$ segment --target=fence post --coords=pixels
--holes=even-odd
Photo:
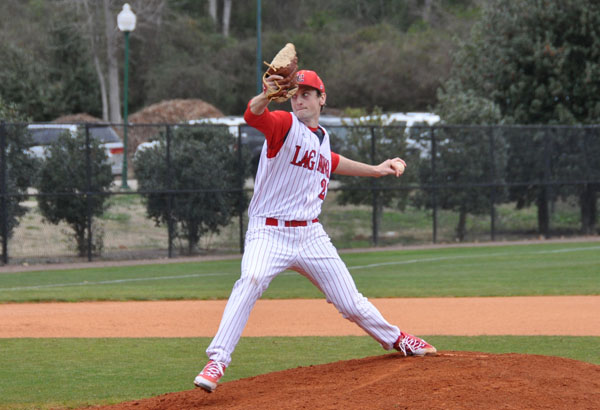
[[[436,169],[436,143],[433,126],[430,126],[431,152],[432,187],[432,205],[433,215],[432,213],[433,223],[432,242],[435,244],[437,241],[437,204]]]
[[[490,156],[490,175],[489,175],[491,184],[490,199],[490,206],[491,228],[491,241],[495,241],[495,230],[496,214],[495,209],[496,183],[495,160],[494,137],[494,127],[489,126],[489,138],[490,148],[489,152]]]
[[[551,193],[550,185],[551,171],[551,136],[549,135],[550,131],[546,128],[544,128],[544,179],[542,188],[543,192],[541,203],[537,206],[543,207],[543,213],[546,217],[546,221],[543,221],[542,232],[545,239],[550,238],[550,220],[549,201]]]
[[[581,184],[582,194],[580,194],[581,210],[581,232],[586,235],[593,234],[596,218],[596,194],[594,188],[594,183],[590,182],[597,176],[590,162],[598,161],[591,145],[587,142],[593,138],[600,138],[591,131],[597,131],[598,128],[583,127],[583,136],[577,138],[579,149],[579,154],[582,158],[583,170],[580,170],[577,179],[585,181]]]
[[[1,120],[0,125],[0,205],[2,221],[0,220],[2,237],[2,262],[4,265],[8,264],[8,220],[7,197],[7,174],[6,151],[6,129],[5,122]]]
[[[168,258],[173,258],[173,221],[172,214],[173,196],[171,184],[172,179],[171,158],[170,152],[171,132],[171,127],[168,123],[166,126],[166,145],[167,179],[169,181],[167,202],[168,220],[167,218],[168,238]]]
[[[90,139],[89,124],[86,124],[85,127],[86,151],[86,185],[87,183],[86,192],[87,218],[87,227],[88,235],[87,242],[88,244],[87,249],[87,253],[88,261],[92,262],[92,223],[91,200],[91,169],[90,146]]]
[[[372,179],[371,183],[372,185],[372,244],[377,247],[378,243],[378,233],[379,229],[378,218],[379,209],[378,204],[379,197],[379,192],[376,185],[377,183],[376,179]],[[374,129],[374,125],[370,127],[371,135],[371,163],[374,164],[376,160],[376,138]]]

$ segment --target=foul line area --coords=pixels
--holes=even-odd
[[[231,275],[233,274],[229,272],[214,272],[212,273],[206,273],[179,275],[171,275],[136,278],[127,278],[98,281],[85,281],[69,283],[51,284],[46,284],[0,288],[0,292],[8,291],[34,290],[38,289],[79,286],[92,286],[133,282],[155,281],[162,280],[170,280]],[[364,265],[348,266],[349,271],[356,270],[373,268],[383,266],[400,265],[451,260],[466,259],[485,258],[514,255],[514,253],[506,252],[499,252],[497,253],[492,253],[472,255],[458,255],[429,258],[414,259],[399,261],[394,261]],[[600,251],[600,246],[593,246],[589,247],[569,248],[529,252],[522,252],[517,255],[552,254],[588,251]],[[281,275],[289,275],[295,273],[289,272],[285,272]],[[239,275],[239,272],[233,275]]]

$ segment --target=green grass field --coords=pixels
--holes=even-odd
[[[600,295],[600,242],[584,243],[557,243],[525,245],[468,247],[341,254],[362,293],[369,297],[434,297],[545,295]],[[146,265],[0,274],[0,302],[76,301],[99,300],[227,299],[232,286],[239,276],[240,259],[233,260]],[[263,298],[279,299],[292,298],[318,298],[323,297],[308,280],[293,272],[285,272],[273,281]]]
[[[205,363],[204,351],[210,340],[206,338],[148,338],[144,339],[0,339],[0,409],[43,409],[112,403],[192,388],[191,380]],[[356,253],[342,255],[363,294],[369,297],[433,297],[548,295],[600,295],[600,242],[582,242],[578,243],[550,243],[513,246],[492,246]],[[192,299],[226,299],[239,273],[240,259],[220,261],[13,273],[0,274],[0,303],[51,301]],[[300,366],[385,354],[377,344],[366,337],[245,338],[240,342],[224,381]],[[560,356],[600,364],[600,337],[519,337],[515,336],[465,337],[422,335],[441,350],[465,350],[495,353],[512,352]],[[265,294],[264,298],[315,298],[322,297],[306,279],[292,272],[285,272],[275,280]]]

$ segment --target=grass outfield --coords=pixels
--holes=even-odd
[[[192,388],[191,381],[205,363],[204,351],[209,342],[209,338],[147,338],[143,339],[0,339],[0,409],[44,409],[119,402]],[[433,297],[545,295],[600,295],[600,244],[596,242],[549,243],[514,246],[489,246],[342,254],[363,295],[370,297]],[[0,274],[0,302],[189,299],[226,299],[239,273],[239,260],[218,261]],[[290,368],[383,354],[381,348],[368,337],[275,338],[242,338],[224,381]],[[425,338],[441,350],[465,350],[495,353],[512,352],[560,356],[600,364],[600,337],[518,337],[514,336],[456,337],[430,335]],[[309,298],[322,297],[306,279],[292,272],[286,272],[277,278],[265,294],[265,298]]]
[[[600,242],[583,243],[548,243],[525,245],[446,248],[341,254],[353,276],[360,291],[368,297],[449,297],[555,295],[600,295]],[[0,274],[0,302],[75,301],[102,300],[226,299],[240,273],[240,259],[234,260],[162,264]],[[294,298],[319,298],[323,296],[307,279],[293,272],[284,272],[271,283],[263,298],[279,299]]]

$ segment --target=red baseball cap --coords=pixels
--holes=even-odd
[[[325,88],[323,82],[317,74],[317,73],[311,70],[301,70],[297,72],[296,78],[298,86],[302,86],[302,85],[314,88],[318,90],[323,93],[325,92]]]

